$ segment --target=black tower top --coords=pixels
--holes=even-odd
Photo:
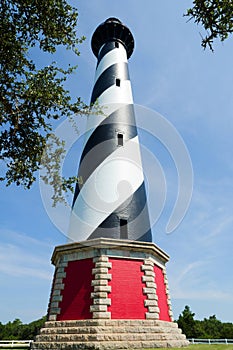
[[[98,57],[98,55],[99,51],[103,44],[109,41],[117,41],[123,44],[124,45],[127,52],[127,58],[128,58],[132,55],[134,48],[134,41],[133,36],[128,27],[124,25],[121,21],[116,18],[111,17],[97,27],[92,37],[91,46],[92,46],[92,50],[95,56]]]

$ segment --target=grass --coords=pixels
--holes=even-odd
[[[229,345],[221,344],[195,344],[187,347],[181,348],[169,348],[172,350],[208,350],[233,350],[233,344]],[[146,350],[164,350],[164,348],[158,348],[156,349],[143,349]]]

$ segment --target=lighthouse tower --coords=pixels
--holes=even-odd
[[[152,242],[144,179],[128,69],[128,61],[134,50],[134,40],[130,30],[116,18],[109,18],[96,29],[92,38],[92,50],[97,59],[95,78],[91,101],[94,109],[98,103],[98,112],[88,117],[87,131],[79,166],[77,183],[73,201],[69,232],[69,243],[55,248],[52,258],[55,270],[48,310],[48,319],[33,345],[32,349],[67,349],[71,350],[86,349],[123,349],[130,348],[137,349],[159,347],[185,347],[188,343],[173,319],[165,265],[169,259],[168,255]]]
[[[80,235],[85,239],[91,239],[101,237],[146,241],[152,241],[145,189],[144,179],[138,137],[134,113],[132,92],[128,69],[128,59],[132,54],[134,46],[134,40],[130,30],[117,19],[109,18],[97,28],[92,37],[92,49],[97,59],[97,64],[94,85],[91,100],[92,104],[98,103],[103,114],[91,115],[88,119],[88,134],[81,158],[78,177],[81,181],[77,184],[74,197],[69,234],[70,241],[80,241]]]

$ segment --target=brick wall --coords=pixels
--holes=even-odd
[[[62,295],[62,299],[59,304],[60,312],[61,313],[57,316],[57,320],[73,320],[92,319],[92,314],[90,311],[91,300],[90,296],[93,289],[91,285],[92,277],[92,269],[94,266],[92,259],[83,259],[85,260],[70,261],[65,269],[66,276],[63,279],[64,289],[61,293]]]
[[[143,272],[141,271],[141,267],[143,263],[143,260],[109,258],[109,260],[112,264],[112,268],[108,272],[112,274],[112,280],[108,282],[111,287],[111,293],[109,293],[109,298],[111,298],[111,305],[107,308],[111,313],[111,319],[145,319],[145,313],[147,310],[144,305],[144,301],[146,297],[143,293],[143,288],[145,285],[142,281]]]

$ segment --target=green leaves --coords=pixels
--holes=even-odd
[[[184,334],[189,338],[196,337],[195,326],[195,322],[194,318],[195,314],[194,312],[193,314],[189,306],[186,305],[181,315],[180,314],[177,322],[180,329],[181,328]]]
[[[203,26],[206,32],[206,36],[202,38],[202,46],[205,50],[208,46],[213,52],[213,43],[214,39],[219,39],[223,41],[228,38],[229,34],[233,32],[233,0],[194,0],[192,8],[188,9],[185,15],[194,20],[194,22]]]
[[[40,319],[32,322],[28,324],[23,324],[20,319],[15,319],[14,321],[3,324],[0,321],[0,340],[11,340],[15,339],[20,340],[24,339],[25,340],[29,340],[34,339],[34,337],[38,334],[40,329],[46,321],[46,317],[45,316]]]
[[[195,320],[194,318],[195,314],[191,311],[190,307],[186,305],[182,313],[180,314],[177,322],[179,327],[188,338],[193,338],[216,339],[226,339],[224,338],[233,339],[233,323],[224,323],[217,319],[215,315],[213,315],[208,318],[204,318],[204,320]]]
[[[79,53],[77,45],[85,39],[76,37],[76,29],[78,14],[77,10],[71,6],[64,0],[2,0],[0,11],[0,33],[1,37],[0,46],[0,160],[6,163],[0,179],[8,185],[14,183],[29,189],[36,179],[35,173],[40,167],[41,159],[47,140],[51,133],[51,122],[64,116],[68,117],[75,113],[87,112],[88,108],[78,97],[76,101],[71,101],[70,95],[63,85],[67,78],[77,67],[69,67],[65,69],[52,62],[47,66],[38,68],[36,62],[29,57],[34,47],[42,58],[45,53],[55,53],[59,46],[72,50],[77,56]]]

